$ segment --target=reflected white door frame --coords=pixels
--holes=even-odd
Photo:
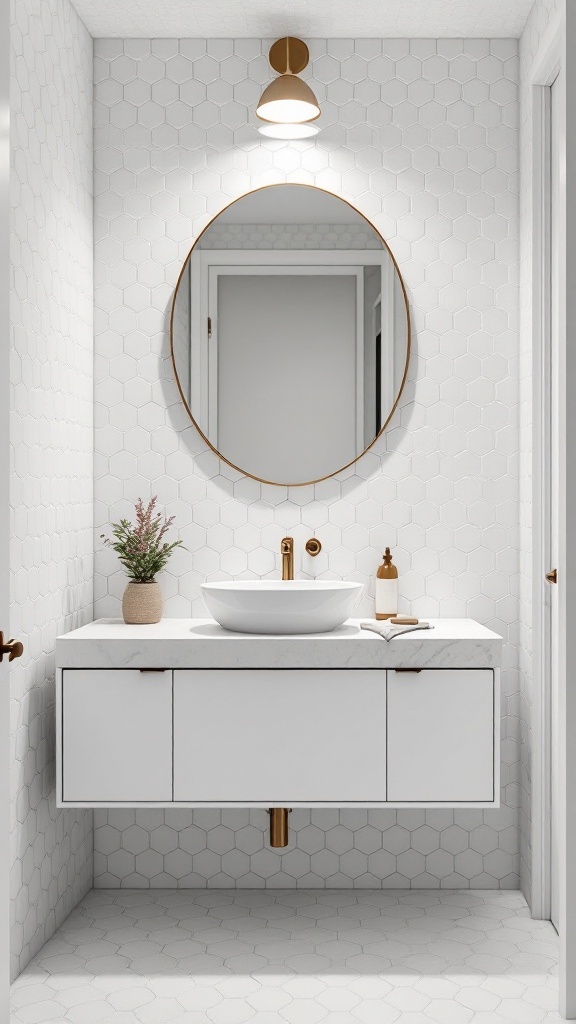
[[[364,429],[364,289],[363,266],[329,263],[307,266],[304,271],[301,266],[287,265],[282,261],[283,253],[273,252],[262,251],[263,261],[261,265],[248,266],[227,264],[221,265],[208,261],[205,265],[207,280],[202,289],[207,291],[208,315],[210,326],[210,335],[208,345],[208,371],[206,385],[207,435],[214,447],[219,448],[219,408],[218,404],[219,382],[218,366],[219,352],[219,290],[221,279],[228,277],[283,277],[331,276],[354,277],[356,284],[356,308],[355,312],[356,328],[356,366],[356,434],[355,441],[356,451],[361,451],[365,448]],[[209,250],[209,256],[221,254],[216,250]],[[276,262],[272,263],[272,257],[276,257]]]
[[[383,421],[387,420],[393,406],[396,386],[395,333],[395,290],[398,277],[396,267],[385,250],[243,249],[195,249],[191,251],[189,267],[190,299],[190,355],[187,371],[191,410],[200,429],[214,447],[219,449],[219,391],[221,382],[219,368],[221,330],[219,324],[221,281],[227,277],[270,277],[283,276],[312,277],[351,276],[356,279],[356,347],[355,366],[356,400],[355,452],[362,452],[378,431],[369,428],[367,417],[376,405],[376,395],[367,386],[365,361],[369,354],[366,349],[366,331],[374,327],[365,307],[365,270],[373,267],[379,279],[380,306],[386,312],[379,317],[383,375],[379,395]]]

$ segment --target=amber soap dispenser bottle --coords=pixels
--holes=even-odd
[[[383,564],[378,568],[375,589],[375,616],[377,620],[386,620],[398,614],[398,571],[392,560],[390,548],[386,546]]]

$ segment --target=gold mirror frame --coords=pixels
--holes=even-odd
[[[175,287],[170,316],[170,342],[171,358],[176,382],[182,402],[194,426],[210,450],[223,462],[242,475],[267,485],[289,487],[298,487],[309,486],[334,477],[356,463],[360,459],[372,448],[385,431],[398,406],[407,378],[411,352],[411,326],[409,305],[406,287],[397,262],[387,242],[371,221],[349,201],[326,189],[302,183],[284,182],[269,185],[250,190],[232,201],[221,209],[207,224],[198,236],[186,256]],[[406,361],[399,389],[389,414],[380,430],[369,445],[353,459],[333,472],[316,479],[302,482],[286,482],[267,480],[259,477],[234,464],[215,448],[196,422],[182,388],[176,364],[174,346],[174,328],[175,306],[180,285],[192,253],[203,236],[223,212],[248,196],[274,188],[287,185],[315,190],[337,198],[353,210],[371,227],[389,255],[399,279],[405,304],[407,337],[406,346]]]

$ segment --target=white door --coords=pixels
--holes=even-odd
[[[570,222],[572,218],[574,123],[570,106],[575,77],[571,57],[576,36],[576,9],[572,3],[561,5],[557,19],[550,25],[530,75],[537,100],[533,105],[535,198],[533,210],[534,243],[533,248],[535,299],[533,323],[538,361],[535,365],[534,488],[536,558],[534,577],[535,641],[537,681],[533,696],[536,711],[533,722],[537,736],[533,752],[536,771],[533,776],[536,813],[534,820],[534,854],[536,910],[539,916],[551,919],[559,934],[559,1009],[564,1018],[576,1020],[576,875],[574,853],[576,847],[574,709],[573,667],[574,655],[573,573],[571,567],[574,491],[573,481],[574,407],[574,347],[570,331],[576,315],[573,283],[574,245]]]
[[[9,630],[9,522],[9,303],[9,77],[10,4],[1,4],[0,9],[0,37],[2,41],[0,56],[0,629],[6,634]],[[10,814],[9,797],[10,703],[8,662],[5,656],[0,666],[0,1021],[8,1021],[9,1017],[9,831]]]
[[[548,330],[549,336],[547,396],[547,415],[548,423],[546,461],[547,522],[545,543],[547,572],[557,571],[559,563],[559,545],[558,512],[560,504],[559,473],[560,438],[559,433],[559,384],[558,361],[560,330],[559,314],[560,298],[560,278],[558,260],[560,185],[560,130],[559,119],[562,105],[558,102],[558,77],[549,90],[549,218],[549,275]],[[555,928],[559,929],[559,895],[558,848],[560,801],[559,751],[560,747],[559,724],[559,690],[560,676],[559,665],[558,590],[552,576],[545,590],[547,613],[546,619],[548,634],[546,647],[549,677],[550,709],[550,802],[551,806],[550,865],[550,915]]]

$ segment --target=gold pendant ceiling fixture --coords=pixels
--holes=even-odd
[[[297,139],[313,137],[318,131],[317,127],[310,123],[318,118],[321,112],[316,98],[310,87],[298,76],[309,63],[309,51],[307,45],[301,40],[294,37],[284,37],[274,43],[269,52],[269,61],[272,68],[280,75],[267,86],[260,99],[256,112],[257,116],[268,124],[259,127],[259,132],[266,137],[280,139]]]

